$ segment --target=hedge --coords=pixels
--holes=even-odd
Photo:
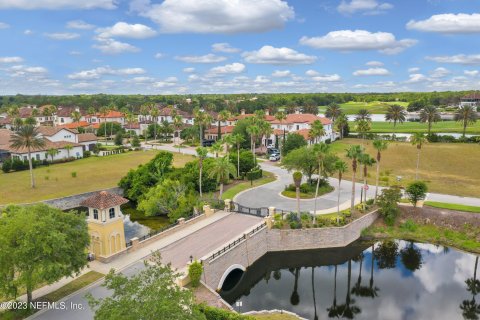
[[[260,169],[256,170],[253,170],[249,172],[246,173],[247,180],[251,181],[252,180],[256,180],[262,178],[263,174],[263,171]]]

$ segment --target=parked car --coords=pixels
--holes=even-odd
[[[279,161],[280,159],[280,155],[279,153],[275,153],[271,155],[270,154],[269,160],[272,161]]]
[[[267,149],[275,149],[275,145],[273,144],[269,144],[267,147]]]
[[[271,155],[274,154],[278,154],[280,153],[278,149],[273,148],[269,148],[268,150],[267,148],[267,154]]]
[[[211,147],[215,142],[215,140],[208,139],[204,139],[202,143],[202,146],[205,147]]]

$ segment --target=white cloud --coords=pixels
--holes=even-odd
[[[94,28],[95,26],[91,24],[89,24],[82,20],[74,20],[67,22],[66,27],[70,29],[89,30]]]
[[[225,33],[229,34],[251,32],[265,32],[274,29],[282,28],[286,22],[294,18],[294,9],[290,7],[286,1],[278,0],[244,0],[240,1],[222,0],[166,0],[158,4],[153,4],[148,0],[136,0],[131,3],[131,10],[139,12],[141,16],[147,17],[156,23],[160,25],[161,31],[167,33],[182,33],[186,32],[199,33]]]
[[[37,66],[34,67],[21,65],[16,65],[11,67],[7,70],[9,71],[11,76],[15,76],[16,77],[20,76],[33,75],[40,75],[45,74],[49,71],[46,68]]]
[[[457,54],[459,55],[447,56],[427,56],[426,59],[440,63],[449,63],[453,64],[470,65],[476,65],[480,64],[480,54],[473,55]]]
[[[0,29],[6,29],[10,28],[10,25],[6,23],[2,22],[0,22]]]
[[[477,70],[464,70],[464,74],[468,76],[477,76],[479,73],[479,71]]]
[[[107,54],[117,54],[127,52],[136,52],[140,51],[140,49],[132,45],[112,39],[106,39],[97,37],[98,44],[93,45],[93,48],[95,48],[101,51],[102,53]]]
[[[68,78],[72,80],[89,80],[98,79],[105,75],[127,76],[130,75],[137,75],[146,73],[145,69],[139,68],[132,68],[114,69],[108,66],[103,67],[99,67],[94,69],[89,70],[85,70],[75,73],[68,75]]]
[[[43,9],[50,9],[54,10],[67,9],[92,9],[96,8],[105,9],[115,9],[117,6],[118,0],[81,0],[83,1],[75,0],[0,0],[0,9],[22,9],[26,10]]]
[[[205,54],[207,55],[199,56],[176,56],[175,59],[181,61],[189,63],[216,63],[221,62],[227,60],[227,58],[222,56],[218,56],[214,54]]]
[[[45,36],[51,39],[56,40],[71,40],[76,39],[80,37],[80,35],[76,33],[45,33]]]
[[[19,63],[23,62],[23,58],[15,56],[13,57],[0,57],[0,63]]]
[[[260,75],[258,77],[257,75],[253,82],[256,83],[264,84],[267,83],[271,82],[270,79],[269,80],[266,76]]]
[[[151,77],[135,77],[131,79],[130,78],[129,82],[140,83],[150,83],[155,81],[155,79]]]
[[[408,69],[408,72],[411,73],[418,73],[420,70],[420,68],[416,67],[412,67]]]
[[[317,58],[314,56],[309,56],[305,54],[301,53],[289,48],[284,47],[280,48],[276,48],[271,46],[263,46],[260,50],[256,51],[244,52],[242,55],[245,61],[249,63],[262,64],[284,65],[301,64],[311,64],[315,62]]]
[[[159,52],[154,55],[155,59],[160,59],[166,56],[162,53],[160,52]]]
[[[310,70],[312,69],[308,70],[305,73],[306,75],[311,77],[320,75],[320,73],[314,70]]]
[[[350,15],[348,14],[353,14],[357,12],[362,12],[365,14],[375,14],[384,13],[385,11],[393,8],[393,5],[389,3],[380,3],[375,0],[352,0],[350,1],[342,0],[340,4],[338,5],[337,9],[340,13]]]
[[[471,33],[480,33],[480,14],[476,13],[472,14],[453,14],[449,13],[445,14],[434,15],[425,20],[418,21],[412,20],[407,23],[406,28],[412,30],[417,30],[427,32],[434,32],[448,34]]]
[[[195,72],[195,68],[191,67],[186,67],[188,68],[184,68],[183,71],[185,73],[191,73]]]
[[[368,68],[370,69],[358,70],[354,72],[353,73],[354,76],[385,76],[390,75],[390,73],[387,69],[383,68]]]
[[[425,75],[417,73],[409,75],[409,79],[405,82],[410,83],[415,83],[428,81],[428,79]]]
[[[312,80],[318,82],[336,82],[341,81],[341,77],[337,74],[333,74],[331,75],[320,75],[312,77]]]
[[[433,78],[442,78],[450,74],[451,72],[447,69],[443,67],[438,67],[440,68],[437,68],[430,73],[430,76]]]
[[[384,66],[384,63],[383,63],[379,61],[370,61],[366,63],[366,66],[375,67],[380,67]]]
[[[385,32],[377,32],[373,33],[365,30],[340,30],[336,31],[333,31],[323,36],[315,37],[302,37],[300,40],[300,44],[319,49],[329,49],[349,52],[347,51],[376,50],[386,54],[396,54],[411,46],[415,45],[418,41],[411,39],[396,40],[393,34]]]
[[[232,47],[229,43],[216,43],[212,45],[212,50],[215,52],[234,53],[240,52],[240,49]]]
[[[118,22],[111,27],[99,28],[94,32],[98,33],[99,38],[113,38],[118,37],[139,39],[143,39],[155,36],[158,33],[151,28],[145,25],[141,24],[129,24],[125,22]]]
[[[32,30],[28,29],[27,29],[22,32],[26,35],[30,35],[34,33]]]
[[[178,82],[178,79],[175,77],[169,77],[162,81],[155,82],[153,86],[157,88],[163,88],[176,86]]]
[[[287,77],[291,75],[291,71],[289,70],[275,70],[272,74],[273,77],[277,77],[278,78],[283,77]]]
[[[228,64],[223,66],[221,66],[215,67],[211,69],[210,70],[209,75],[213,75],[236,74],[244,72],[246,68],[244,64],[235,62],[237,63]]]

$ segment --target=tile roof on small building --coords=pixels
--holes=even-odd
[[[97,141],[98,139],[96,135],[92,133],[84,133],[82,134],[78,134],[78,141],[79,143],[84,142],[90,142]]]
[[[38,132],[44,136],[52,136],[62,130],[66,130],[74,134],[78,134],[78,131],[74,129],[67,128],[62,126],[53,127],[47,126],[39,126],[37,129]]]
[[[234,126],[222,126],[221,129],[221,134],[229,134],[233,132],[234,128]],[[216,127],[212,127],[206,131],[206,133],[211,134],[217,134],[218,132],[218,127],[214,126]]]
[[[106,191],[101,191],[91,196],[80,203],[81,206],[89,207],[90,208],[101,209],[101,210],[114,207],[119,206],[130,201],[118,195],[110,193]]]

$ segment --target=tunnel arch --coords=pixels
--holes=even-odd
[[[233,271],[238,269],[244,272],[246,271],[246,268],[242,265],[238,264],[234,264],[227,268],[226,270],[223,274],[221,278],[217,287],[217,290],[221,290],[223,286],[225,281],[230,273]]]

